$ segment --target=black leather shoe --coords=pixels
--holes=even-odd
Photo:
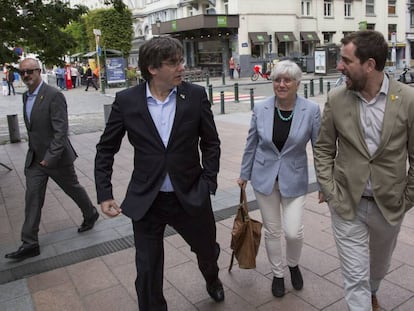
[[[303,280],[302,275],[298,266],[298,265],[294,267],[289,267],[291,277],[291,281],[293,288],[297,290],[301,290],[303,287]]]
[[[85,219],[81,225],[78,229],[78,233],[81,233],[92,229],[94,226],[99,217],[99,213],[95,210],[95,214],[89,219]]]
[[[5,258],[10,259],[19,260],[23,260],[28,258],[33,257],[40,255],[40,249],[38,245],[35,246],[27,247],[20,246],[18,250],[14,252],[9,253],[5,255]]]
[[[217,302],[221,302],[224,301],[224,291],[222,283],[218,277],[217,279],[206,286],[208,294],[209,294],[211,298]]]
[[[272,294],[276,297],[282,297],[285,295],[285,291],[284,278],[273,277],[272,288]]]

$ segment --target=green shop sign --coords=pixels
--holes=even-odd
[[[228,23],[227,25],[227,16],[217,16],[217,26],[220,27],[227,27]]]

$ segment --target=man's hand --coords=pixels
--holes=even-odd
[[[41,166],[46,167],[48,166],[48,162],[46,160],[42,160],[40,163]]]
[[[319,198],[319,203],[323,203],[327,201],[326,200],[322,192],[320,190],[318,194]]]
[[[114,217],[120,214],[122,211],[115,201],[116,200],[111,199],[103,202],[100,204],[102,212],[106,215],[110,217]]]

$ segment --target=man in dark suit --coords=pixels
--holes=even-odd
[[[92,203],[84,188],[79,184],[73,163],[77,156],[68,138],[68,126],[67,105],[63,94],[55,88],[50,86],[42,81],[40,65],[36,59],[28,58],[20,63],[19,71],[23,81],[29,89],[23,96],[23,112],[29,140],[29,145],[25,165],[26,186],[25,203],[25,220],[22,228],[21,239],[24,244],[16,251],[5,255],[6,258],[19,260],[40,255],[38,234],[42,207],[44,203],[48,178],[51,177],[62,189],[68,195],[73,199],[82,211],[84,219],[82,225],[78,228],[78,232],[83,232],[92,229],[99,216],[98,212]]]
[[[146,42],[139,50],[139,65],[143,77],[147,82],[117,93],[106,128],[98,144],[95,162],[95,177],[98,200],[104,213],[112,217],[122,212],[132,219],[136,251],[137,278],[135,282],[140,311],[167,310],[167,304],[163,295],[163,269],[164,259],[163,240],[165,227],[168,223],[185,239],[197,256],[199,268],[206,281],[208,294],[217,302],[224,300],[223,286],[219,278],[217,261],[220,249],[216,239],[216,228],[209,195],[215,193],[217,186],[217,176],[219,169],[220,144],[210,105],[204,88],[181,81],[184,72],[183,47],[178,40],[166,37],[156,37]],[[130,143],[134,148],[134,168],[125,198],[120,209],[113,197],[111,179],[114,156],[119,150],[121,143],[127,131]]]

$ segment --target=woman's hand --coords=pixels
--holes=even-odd
[[[237,183],[241,189],[245,190],[247,183],[247,181],[241,178],[238,178],[237,181]]]

